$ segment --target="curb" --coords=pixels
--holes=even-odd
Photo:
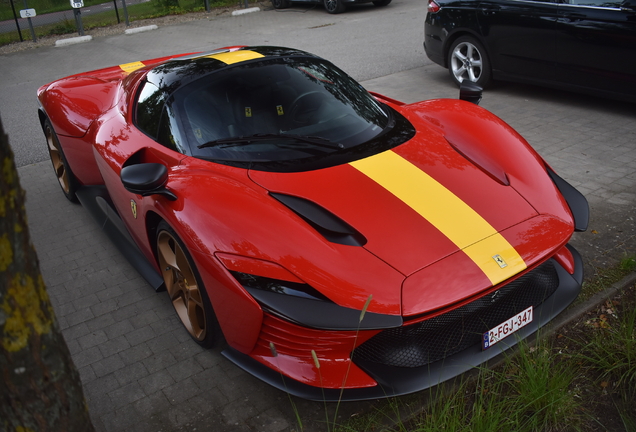
[[[231,14],[233,16],[237,16],[249,13],[261,11],[259,7],[253,7],[251,8],[241,9],[233,11]]]
[[[607,300],[612,298],[618,294],[627,287],[636,283],[636,272],[633,272],[603,291],[597,293],[587,300],[581,303],[567,309],[543,328],[550,334],[554,333],[559,329],[579,318],[588,312],[594,309]]]
[[[126,29],[124,33],[128,35],[129,34],[134,34],[158,29],[158,26],[153,24],[154,25],[150,25],[141,27]]]
[[[55,42],[55,46],[58,47],[71,45],[81,43],[87,42],[92,40],[92,36],[88,35],[89,36],[81,36],[77,37],[58,40]]]

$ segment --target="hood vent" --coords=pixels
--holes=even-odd
[[[365,237],[344,221],[319,205],[311,201],[298,197],[276,193],[270,193],[271,196],[283,204],[303,219],[322,235],[324,238],[333,243],[352,246],[364,246],[367,241]]]

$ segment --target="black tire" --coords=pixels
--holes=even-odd
[[[390,4],[392,0],[380,0],[376,1],[373,1],[374,6],[378,7],[382,7],[386,6]]]
[[[281,9],[288,8],[290,5],[290,1],[288,0],[271,0],[272,4],[275,9]]]
[[[324,6],[327,12],[331,14],[338,14],[344,12],[346,7],[342,0],[324,0]]]
[[[79,184],[68,163],[58,138],[49,119],[46,119],[43,126],[45,136],[50,157],[56,177],[65,196],[70,201],[76,203],[78,202],[76,194]]]
[[[156,247],[157,259],[167,291],[174,308],[182,323],[192,338],[200,345],[205,348],[211,348],[216,341],[222,338],[222,332],[208,296],[195,265],[189,252],[177,234],[167,223],[161,221],[157,228],[157,236]]]
[[[486,51],[481,43],[471,36],[462,36],[455,40],[450,47],[448,54],[448,69],[451,77],[458,86],[466,79],[470,80],[485,89],[491,83],[491,65]]]

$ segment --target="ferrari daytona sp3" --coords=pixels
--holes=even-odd
[[[225,357],[253,375],[292,394],[311,399],[366,399],[398,395],[425,389],[480,364],[523,339],[560,313],[578,294],[582,281],[582,258],[568,243],[574,231],[587,229],[587,200],[561,177],[514,130],[490,112],[469,101],[445,99],[406,104],[368,91],[328,61],[296,49],[259,46],[225,48],[210,52],[178,55],[136,62],[70,76],[45,85],[38,90],[39,116],[59,185],[68,199],[77,200],[97,219],[125,255],[154,288],[166,290],[182,323],[195,341],[204,346],[223,340]],[[463,99],[479,100],[479,89],[467,88]]]

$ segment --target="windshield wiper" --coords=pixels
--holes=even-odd
[[[336,143],[324,138],[315,136],[305,136],[289,134],[284,134],[265,133],[261,134],[255,134],[251,136],[243,137],[244,136],[224,138],[207,142],[196,147],[200,149],[211,147],[225,148],[244,145],[264,141],[269,141],[277,139],[282,139],[286,141],[290,141],[311,144],[314,146],[318,147],[334,149],[340,149],[344,148],[344,145],[340,143]],[[274,143],[279,145],[282,143]]]

